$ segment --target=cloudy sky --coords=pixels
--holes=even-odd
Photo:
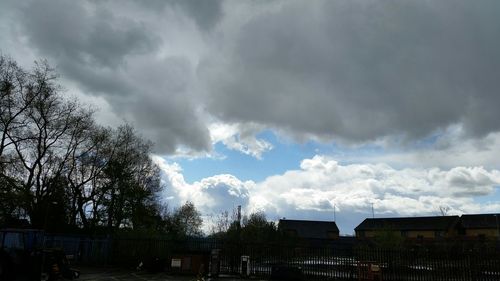
[[[342,233],[349,234],[363,218],[372,216],[372,205],[376,217],[437,215],[444,206],[449,214],[500,212],[500,19],[500,2],[496,0],[443,0],[257,1],[180,0],[162,1],[70,1],[66,0],[34,1],[2,0],[0,4],[0,51],[29,68],[36,59],[44,58],[57,68],[67,94],[99,108],[98,122],[113,127],[124,122],[132,123],[143,136],[156,142],[154,158],[163,170],[166,201],[172,208],[187,200],[193,201],[206,217],[242,205],[245,212],[263,210],[272,221],[280,218],[333,220],[333,209]]]

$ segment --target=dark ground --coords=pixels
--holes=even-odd
[[[81,274],[80,278],[75,280],[86,281],[118,281],[116,280],[137,281],[155,280],[162,281],[197,281],[196,276],[183,276],[173,275],[165,273],[150,273],[143,271],[139,271],[123,269],[111,268],[92,268],[80,267]],[[245,279],[241,279],[236,277],[222,277],[214,280],[229,281],[240,281]],[[262,279],[247,279],[245,280],[255,280],[263,281]]]

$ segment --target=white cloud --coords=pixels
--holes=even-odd
[[[164,198],[171,197],[173,199],[166,202],[173,207],[179,206],[186,201],[192,201],[205,215],[216,214],[221,211],[234,209],[232,208],[239,205],[244,206],[248,204],[249,196],[250,198],[249,190],[253,187],[254,183],[250,181],[243,182],[232,175],[224,174],[212,176],[193,183],[187,183],[183,177],[181,167],[176,163],[171,164],[161,157],[157,156],[153,156],[153,160],[158,164],[164,175],[164,183],[166,187]]]
[[[392,143],[387,139],[378,143],[384,152],[373,155],[367,155],[353,154],[343,157],[342,160],[352,162],[375,163],[387,163],[394,166],[403,167],[438,167],[447,169],[451,169],[458,166],[482,166],[490,168],[500,169],[500,159],[495,151],[500,151],[500,133],[490,133],[483,137],[479,138],[465,138],[464,133],[463,126],[459,124],[455,124],[437,133],[434,140],[423,141],[422,147],[415,147],[414,143],[401,147],[401,145]]]
[[[211,132],[212,143],[216,143],[221,142],[229,149],[237,151],[254,157],[258,159],[262,159],[262,154],[272,149],[273,145],[269,142],[261,138],[256,137],[257,134],[264,130],[265,127],[254,124],[235,124],[213,123],[209,126],[210,134]]]
[[[492,194],[500,184],[500,172],[496,170],[487,170],[481,167],[457,167],[447,170],[435,168],[423,169],[395,169],[385,164],[358,164],[342,165],[327,156],[317,155],[312,158],[303,160],[299,170],[293,170],[266,178],[261,182],[243,182],[231,175],[216,175],[191,184],[185,182],[178,164],[168,164],[161,158],[155,158],[165,173],[169,191],[167,193],[174,196],[179,201],[192,200],[204,213],[213,214],[225,210],[229,210],[238,205],[242,205],[246,211],[264,210],[270,218],[287,217],[323,217],[333,212],[334,204],[338,212],[352,215],[356,213],[366,213],[373,206],[379,216],[398,215],[402,216],[439,215],[439,207],[445,206],[450,208],[449,213],[454,214],[500,211],[500,201],[494,201],[480,205],[473,200],[477,197]]]

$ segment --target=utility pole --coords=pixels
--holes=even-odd
[[[238,239],[240,242],[241,238],[241,205],[238,205],[237,208],[237,233]]]
[[[241,205],[238,205],[237,208],[237,221],[238,227],[241,227]]]

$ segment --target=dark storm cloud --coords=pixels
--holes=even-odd
[[[220,0],[207,1],[191,0],[174,0],[173,2],[180,6],[188,12],[194,18],[197,23],[201,28],[208,29],[214,26],[222,16],[222,1]]]
[[[48,58],[55,63],[58,69],[65,78],[75,79],[84,89],[91,92],[114,95],[128,95],[132,89],[125,78],[119,75],[118,68],[125,63],[125,57],[130,54],[144,53],[152,51],[157,47],[159,39],[148,33],[144,25],[129,19],[118,18],[104,7],[85,6],[86,2],[56,1],[34,1],[20,9],[19,17],[26,20],[21,21],[23,30],[32,45],[43,57]]]
[[[146,1],[136,0],[139,5],[153,9],[161,13],[166,6],[171,6],[178,7],[191,16],[200,28],[207,30],[212,28],[219,20],[223,16],[222,5],[223,0],[211,0],[207,1],[191,0],[150,0]]]
[[[104,7],[86,7],[84,2],[56,1],[35,1],[21,11],[24,19],[22,23],[27,36],[34,45],[49,55],[75,61],[75,63],[88,64],[107,67],[115,67],[122,62],[125,55],[150,52],[158,45],[158,39],[148,31],[144,25],[131,19],[117,17]]]
[[[171,152],[180,146],[201,150],[210,150],[210,139],[208,130],[203,122],[199,118],[196,112],[197,106],[193,97],[189,96],[190,84],[194,80],[192,66],[189,61],[181,57],[171,57],[158,61],[145,61],[137,62],[134,70],[129,72],[136,82],[135,93],[141,93],[132,95],[130,100],[115,101],[117,105],[121,105],[117,111],[123,116],[129,115],[131,119],[136,120],[140,128],[153,140],[157,140],[156,144],[157,152]]]
[[[29,41],[42,57],[46,57],[55,64],[65,79],[69,79],[75,82],[88,94],[104,97],[118,116],[136,125],[143,134],[155,142],[157,153],[171,153],[180,147],[187,147],[196,150],[210,150],[210,139],[208,130],[196,112],[196,107],[189,93],[193,77],[192,72],[193,67],[187,58],[171,56],[161,59],[155,55],[162,43],[160,36],[149,30],[145,22],[133,17],[120,15],[119,6],[115,6],[117,12],[107,5],[88,2],[50,1],[34,1],[19,9],[20,16],[26,20],[20,22]]]
[[[497,108],[500,103],[500,21],[498,17],[500,2],[495,1],[335,1],[285,1],[280,9],[262,13],[248,21],[231,40],[235,41],[234,46],[225,50],[224,65],[209,60],[200,68],[212,87],[212,95],[209,100],[210,111],[223,119],[230,121],[252,121],[288,129],[295,133],[329,137],[335,136],[354,141],[364,141],[394,134],[402,134],[412,138],[424,136],[439,128],[462,122],[470,135],[481,135],[500,130],[500,112]]]
[[[169,1],[55,1],[2,2],[2,8],[9,10],[9,17],[0,18],[3,26],[13,25],[7,44],[0,43],[0,48],[11,48],[19,43],[56,65],[64,78],[76,84],[83,93],[101,97],[108,102],[116,115],[133,123],[147,136],[157,143],[158,151],[170,153],[181,147],[197,150],[210,150],[209,122],[231,123],[250,124],[286,131],[299,137],[315,137],[360,142],[387,136],[404,136],[410,139],[417,139],[454,124],[463,125],[466,133],[474,137],[500,131],[500,112],[497,108],[500,103],[500,22],[498,18],[500,2],[483,0],[474,2],[453,0],[431,1],[254,1],[250,2],[173,0]],[[7,29],[0,25],[0,32],[7,33]]]

